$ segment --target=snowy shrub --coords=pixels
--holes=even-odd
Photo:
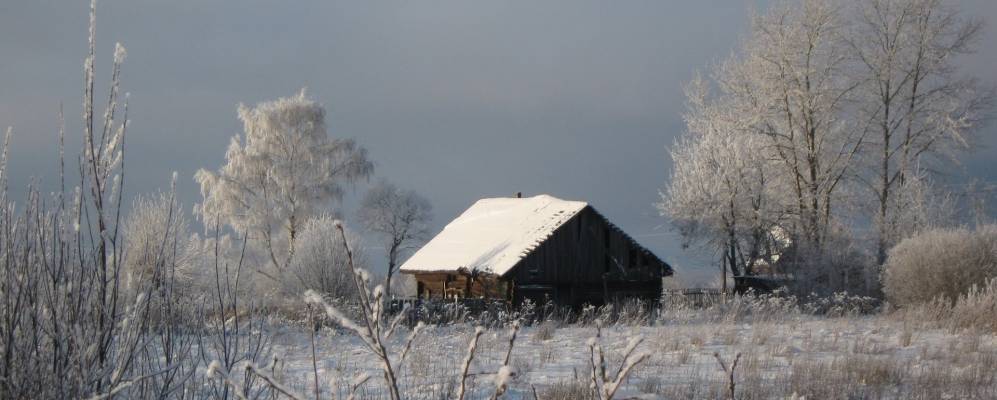
[[[341,299],[352,299],[356,297],[356,287],[353,281],[352,274],[347,258],[346,249],[338,238],[335,219],[327,214],[308,221],[301,232],[295,257],[288,270],[280,275],[285,293],[294,297],[299,293],[310,290],[320,293],[326,298]],[[359,244],[354,239],[350,246],[354,251],[355,262],[363,264],[363,257]]]
[[[997,224],[978,228],[974,231],[966,229],[944,229],[932,230],[905,240],[900,243],[891,250],[882,275],[883,286],[888,299],[895,305],[904,306],[929,302],[937,297],[951,302],[967,292],[975,285],[981,285],[989,278],[997,277]]]
[[[192,259],[194,252],[188,221],[172,192],[148,196],[139,196],[134,200],[131,212],[124,222],[123,231],[125,239],[125,255],[123,267],[130,299],[134,297],[144,284],[151,284],[155,288],[160,288],[168,278],[175,280],[181,290],[185,291],[196,273]],[[172,267],[167,270],[166,265]]]
[[[836,293],[845,292],[862,295],[879,296],[878,270],[873,259],[862,245],[852,238],[850,233],[839,228],[831,231],[819,246],[803,244],[794,247],[792,251],[783,258],[780,267],[784,272],[790,273],[795,277],[788,286],[792,293],[800,297],[812,295],[823,296],[830,296]]]
[[[651,320],[652,308],[648,302],[638,298],[627,298],[609,304],[615,312],[611,321],[615,324],[619,325],[634,326],[645,325]]]
[[[997,278],[991,278],[982,287],[974,286],[966,293],[958,298],[952,308],[950,321],[951,327],[958,330],[967,329],[978,329],[997,334]]]
[[[981,286],[974,285],[966,293],[961,295],[954,301],[942,297],[938,297],[929,302],[912,305],[900,310],[897,314],[904,324],[932,328],[944,328],[953,331],[975,330],[981,332],[997,333],[997,278],[991,278]]]
[[[843,317],[872,314],[879,311],[882,301],[877,298],[866,296],[851,295],[846,292],[839,292],[828,296],[818,296],[814,294],[808,297],[802,305],[803,311],[812,315],[821,315],[831,317]]]
[[[586,382],[567,380],[556,382],[545,389],[540,391],[537,397],[541,399],[552,400],[588,400],[596,398]]]
[[[538,343],[542,342],[547,341],[553,338],[558,326],[555,322],[551,321],[545,321],[536,328],[533,336],[533,340]]]
[[[695,302],[691,297],[680,293],[670,292],[665,292],[661,299],[660,310],[658,317],[662,322],[667,322],[686,321],[695,319],[700,315],[699,311],[702,307]]]
[[[430,325],[450,325],[463,323],[471,321],[471,313],[464,304],[458,302],[442,301],[421,301],[416,311],[419,320],[423,321]]]

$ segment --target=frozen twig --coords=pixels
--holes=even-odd
[[[106,393],[93,396],[88,399],[90,400],[100,400],[112,398],[120,392],[143,380],[167,373],[178,368],[180,364],[177,364],[172,366],[155,372],[130,379],[121,382]]]
[[[510,335],[509,344],[503,363],[498,372],[495,379],[495,390],[491,398],[493,400],[504,394],[507,389],[510,380],[515,374],[515,370],[510,366],[511,356],[520,326],[519,321],[514,321]]]
[[[721,358],[720,354],[715,352],[714,356],[717,360],[721,368],[727,376],[728,380],[728,398],[732,400],[735,399],[735,371],[738,363],[741,357],[741,353],[737,353],[730,366],[728,367],[724,360]]]
[[[630,339],[624,353],[623,359],[614,376],[610,379],[606,374],[606,363],[602,347],[599,343],[601,336],[601,328],[597,327],[597,335],[588,340],[588,344],[590,353],[591,379],[590,387],[597,395],[600,400],[611,400],[620,387],[635,367],[649,358],[651,354],[644,352],[638,353],[634,350],[643,342],[643,338],[639,336]]]
[[[409,351],[414,340],[424,327],[424,323],[419,322],[413,329],[407,338],[405,344],[400,353],[397,362],[398,365],[401,365],[404,361]]]
[[[248,400],[244,394],[242,386],[230,379],[228,371],[225,371],[220,362],[216,360],[210,363],[206,372],[206,377],[210,379],[218,378],[226,385],[232,387],[232,392],[235,397],[241,400]]]
[[[281,383],[274,377],[261,370],[251,363],[247,363],[245,367],[247,371],[252,373],[263,379],[265,381],[275,390],[294,400],[304,400],[305,397],[295,393],[295,392]]]
[[[350,394],[346,400],[355,400],[357,392],[360,387],[370,379],[370,375],[366,373],[362,373],[354,377],[350,384]]]
[[[464,360],[461,376],[460,386],[458,394],[458,400],[463,400],[466,393],[466,381],[477,344],[477,343],[484,330],[481,326],[476,327],[471,340],[469,344],[466,356]]]

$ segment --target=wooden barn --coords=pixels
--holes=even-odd
[[[634,297],[656,301],[661,295],[663,277],[672,275],[671,267],[623,232],[585,202],[563,200],[547,195],[525,198],[493,198],[479,200],[446,227],[399,268],[402,273],[413,275],[417,283],[417,293],[420,298],[480,298],[512,301],[517,304],[526,299],[539,303],[549,300],[560,305],[604,304],[608,299]]]

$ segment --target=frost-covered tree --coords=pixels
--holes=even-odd
[[[888,207],[891,211],[890,217],[891,235],[887,237],[895,244],[906,238],[930,229],[944,228],[955,224],[957,220],[956,211],[956,200],[954,195],[935,186],[926,171],[913,170],[909,173],[902,184],[893,189]]]
[[[810,0],[799,2],[780,2],[753,19],[750,32],[738,51],[714,70],[713,78],[718,89],[716,97],[700,112],[687,116],[690,131],[714,132],[694,141],[685,155],[673,154],[677,179],[686,173],[690,186],[712,181],[706,188],[715,199],[730,196],[725,208],[705,208],[712,203],[704,199],[684,201],[693,211],[698,207],[715,216],[712,220],[686,211],[686,218],[698,219],[692,226],[713,226],[707,237],[721,248],[723,263],[734,274],[750,274],[756,261],[777,262],[773,269],[777,272],[794,274],[819,267],[816,262],[826,258],[827,242],[840,231],[838,221],[850,200],[846,185],[855,168],[867,132],[850,117],[854,112],[853,93],[857,85],[852,72],[845,34],[848,25],[840,3]],[[830,276],[834,273],[827,271],[815,275]]]
[[[809,0],[776,3],[764,14],[754,17],[749,34],[737,52],[714,69],[713,80],[718,90],[714,98],[703,100],[702,88],[690,91],[690,112],[686,115],[688,135],[673,150],[673,180],[664,194],[661,209],[671,216],[685,235],[714,245],[722,255],[723,263],[733,274],[751,274],[757,261],[774,261],[779,256],[779,271],[792,273],[805,267],[808,262],[824,258],[825,242],[840,231],[837,222],[851,197],[845,189],[868,133],[853,117],[856,83],[846,38],[848,24],[839,2]]]
[[[234,136],[226,153],[226,162],[218,172],[200,169],[194,179],[200,184],[203,202],[194,209],[208,222],[215,219],[260,242],[275,268],[284,269],[293,258],[296,238],[309,218],[343,196],[345,186],[367,177],[373,172],[373,163],[368,160],[367,152],[352,139],[330,138],[326,130],[324,107],[307,97],[304,90],[294,96],[261,103],[252,108],[240,105],[237,113],[244,126],[244,134]]]
[[[730,271],[733,276],[753,275],[756,263],[771,260],[777,252],[775,235],[783,215],[780,202],[781,188],[775,177],[778,165],[766,157],[763,139],[751,132],[751,119],[739,114],[724,98],[713,100],[708,98],[706,83],[697,78],[687,88],[688,111],[685,115],[687,130],[671,150],[673,165],[670,183],[661,193],[661,200],[656,206],[662,214],[669,217],[688,244],[699,242],[720,254],[722,272]]]
[[[734,209],[768,223],[741,225],[778,228],[787,234],[778,268],[814,285],[846,285],[869,273],[874,250],[880,264],[888,248],[906,236],[942,225],[952,216],[951,199],[931,186],[928,173],[935,162],[953,160],[957,150],[970,148],[973,135],[989,113],[994,91],[980,86],[975,80],[959,76],[952,60],[972,50],[980,31],[980,22],[961,18],[956,9],[944,0],[862,0],[826,1],[779,2],[754,19],[748,37],[733,57],[716,67],[713,77],[719,92],[714,100],[691,102],[693,112],[686,116],[689,134],[675,147],[673,181],[663,197],[662,208],[687,236],[728,249],[725,264],[736,265],[737,225],[744,221]],[[861,249],[851,244],[856,233],[846,225],[874,208],[878,240]],[[727,202],[727,212],[716,206],[722,198],[753,198],[751,190],[766,200],[765,212],[755,214],[735,201]],[[731,183],[752,182],[752,170],[764,172],[765,185],[776,191],[767,195],[755,185],[739,186]],[[867,202],[860,184],[871,189],[876,201]],[[744,169],[751,164],[768,167]]]
[[[992,103],[992,90],[982,87],[975,79],[959,76],[953,62],[958,56],[976,51],[974,45],[982,30],[982,20],[961,18],[956,7],[943,0],[864,0],[856,3],[853,19],[857,22],[848,36],[851,53],[855,59],[860,86],[856,93],[861,105],[856,116],[870,132],[866,160],[867,170],[861,177],[874,194],[876,201],[875,213],[878,232],[878,262],[883,263],[888,248],[914,232],[906,222],[904,191],[915,193],[921,192],[926,181],[915,182],[924,171],[923,166],[931,161],[951,161],[959,150],[967,149],[972,145],[973,133],[981,127],[981,122]]]
[[[380,237],[385,246],[388,260],[386,275],[386,296],[391,299],[391,280],[398,267],[399,258],[426,240],[430,234],[428,224],[432,219],[432,207],[429,201],[413,190],[402,189],[382,179],[368,191],[363,200],[358,215],[359,220],[368,231]]]
[[[796,242],[819,247],[831,224],[838,192],[861,145],[863,132],[855,128],[846,117],[848,102],[856,85],[847,72],[848,53],[843,38],[844,18],[836,3],[819,0],[806,0],[799,3],[781,3],[772,7],[769,12],[754,19],[751,31],[740,55],[722,65],[716,76],[722,92],[729,97],[735,112],[752,117],[752,130],[765,141],[763,146],[770,157],[780,162],[782,171],[779,175],[791,195],[786,205],[793,218],[790,228]]]

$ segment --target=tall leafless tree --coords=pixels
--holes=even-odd
[[[788,184],[792,200],[787,206],[795,216],[791,229],[797,242],[819,248],[831,225],[837,197],[863,139],[863,132],[853,127],[846,116],[849,100],[856,86],[847,73],[848,54],[842,38],[846,22],[836,2],[806,0],[799,3],[779,3],[762,16],[755,18],[750,36],[744,45],[743,54],[727,63],[717,75],[722,90],[734,97],[738,112],[754,117],[753,130],[768,140],[767,147],[773,159],[779,160],[784,172],[780,175]]]
[[[365,196],[358,214],[359,220],[368,231],[380,237],[385,245],[388,261],[386,276],[386,295],[390,298],[391,280],[398,267],[399,258],[426,240],[429,234],[428,224],[432,219],[432,207],[428,200],[413,190],[403,189],[382,179],[370,189]]]
[[[951,161],[958,151],[969,149],[973,142],[973,137],[992,106],[993,90],[982,86],[975,78],[960,76],[954,62],[958,56],[974,52],[984,24],[981,20],[962,17],[955,6],[944,0],[863,0],[856,3],[853,29],[847,39],[857,66],[857,79],[861,84],[856,93],[861,106],[857,117],[870,132],[866,160],[867,172],[858,176],[873,192],[877,201],[876,220],[878,231],[877,256],[880,264],[884,261],[887,249],[905,236],[914,232],[903,232],[902,213],[906,206],[900,201],[905,195],[900,191],[916,191],[924,189],[914,180],[925,170],[925,164],[931,161]]]

